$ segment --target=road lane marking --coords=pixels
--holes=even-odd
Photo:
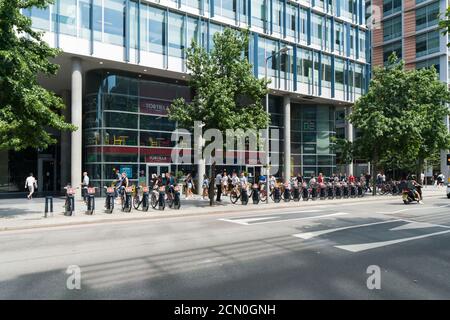
[[[279,216],[273,216],[261,218],[252,218],[232,219],[219,219],[217,220],[223,221],[230,222],[242,225],[257,225],[270,223],[274,223],[290,221],[295,220],[308,220],[326,218],[336,216],[346,215],[350,213],[340,212],[336,212],[338,213],[327,214],[315,216],[302,217],[298,218],[290,218],[272,221],[259,222],[253,223],[248,223],[251,222],[261,220],[266,220],[274,218],[282,218]],[[309,212],[307,211],[302,211],[301,213],[305,212]],[[294,212],[297,213],[299,212]]]
[[[221,219],[217,219],[221,221],[231,222],[243,225],[249,225],[249,222],[252,222],[257,221],[270,219],[279,218],[279,216],[266,216],[268,217],[256,218],[237,219],[227,219],[225,218]]]
[[[450,232],[450,230],[443,231],[433,233],[417,236],[393,240],[376,242],[356,244],[351,245],[347,245],[333,246],[335,247],[344,250],[356,253],[367,250],[372,249],[378,248],[404,242],[435,236],[448,233]]]
[[[407,222],[409,223],[400,226],[389,229],[389,231],[408,230],[414,229],[429,228],[434,227],[434,228],[439,227],[441,227],[434,224],[423,222],[419,222],[413,221],[411,222]]]
[[[382,221],[371,223],[356,225],[344,227],[329,229],[311,232],[308,232],[295,234],[292,236],[299,238],[307,240],[308,239],[325,234],[343,230],[351,229],[356,228],[369,226],[387,223],[403,221],[404,220],[397,219],[396,220],[392,220]]]

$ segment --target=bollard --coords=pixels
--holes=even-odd
[[[49,210],[52,214],[53,212],[53,197],[51,196],[46,196],[45,199],[45,218],[49,217],[48,216],[48,215]]]

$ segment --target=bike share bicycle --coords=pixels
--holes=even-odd
[[[142,207],[142,211],[147,212],[149,208],[149,188],[146,186],[139,186],[137,189],[133,198],[133,206],[137,211],[141,207]],[[139,194],[140,189],[141,191],[141,197]]]
[[[167,197],[167,201],[169,208],[178,209],[180,209],[181,205],[180,194],[180,189],[178,185],[177,185],[173,187],[172,186],[168,188]]]
[[[122,189],[121,196],[121,201],[122,211],[125,212],[131,212],[132,204],[132,199],[133,187],[126,187]]]
[[[75,200],[74,196],[75,194],[75,190],[79,188],[73,188],[69,185],[63,188],[66,190],[66,198],[64,206],[64,215],[68,216],[72,216],[74,211],[75,211]]]
[[[105,208],[106,212],[110,214],[113,212],[114,206],[114,200],[116,195],[115,188],[111,186],[110,187],[104,186],[105,190],[106,189]]]
[[[87,207],[87,209],[86,213],[90,215],[91,215],[94,213],[95,207],[95,194],[96,190],[95,187],[91,187],[87,188],[87,194],[85,202]]]

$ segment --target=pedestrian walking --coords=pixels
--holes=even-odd
[[[34,177],[32,172],[31,174],[30,172],[29,177],[26,178],[25,185],[25,189],[27,189],[28,187],[29,193],[27,197],[30,201],[32,198],[32,196],[34,192],[37,187],[37,181]]]
[[[203,191],[202,197],[203,195],[203,199],[207,199],[208,197],[209,184],[209,180],[206,174],[204,174],[203,177],[203,181],[202,185]]]
[[[217,202],[221,202],[222,184],[222,174],[219,172],[218,172],[215,179],[215,183],[217,190],[217,196],[216,200]]]
[[[193,179],[191,173],[189,173],[187,177],[185,182],[186,184],[186,198],[192,198],[193,196]]]

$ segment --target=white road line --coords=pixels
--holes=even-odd
[[[231,222],[243,225],[249,225],[249,222],[271,219],[275,218],[279,218],[279,216],[266,216],[268,217],[256,218],[238,219],[227,219],[225,218],[221,219],[217,219],[221,221]]]
[[[311,239],[311,238],[325,234],[343,230],[351,229],[356,228],[369,226],[387,223],[403,221],[405,220],[395,219],[397,220],[393,220],[381,221],[377,222],[351,226],[336,228],[317,231],[313,232],[308,232],[295,234],[292,236],[304,239]]]
[[[235,223],[243,225],[258,225],[270,223],[275,223],[291,221],[296,220],[307,220],[318,219],[336,216],[345,215],[349,214],[350,213],[341,212],[337,212],[337,213],[314,216],[295,218],[290,219],[290,218],[279,220],[273,221],[269,221],[257,223],[247,223],[252,221],[263,220],[265,220],[275,218],[280,218],[278,217],[272,217],[274,216],[252,219],[254,218],[236,219],[218,219],[218,220]]]
[[[426,228],[437,227],[441,227],[439,226],[431,223],[421,222],[417,222],[413,221],[406,224],[396,227],[389,229],[389,231],[407,230],[416,229]]]
[[[445,234],[450,232],[450,230],[444,230],[446,231],[436,232],[434,233],[417,236],[412,237],[386,241],[366,243],[350,245],[348,245],[334,246],[337,248],[356,253],[357,252],[359,252],[367,250],[381,247],[399,243],[419,239],[430,237],[438,235]]]

